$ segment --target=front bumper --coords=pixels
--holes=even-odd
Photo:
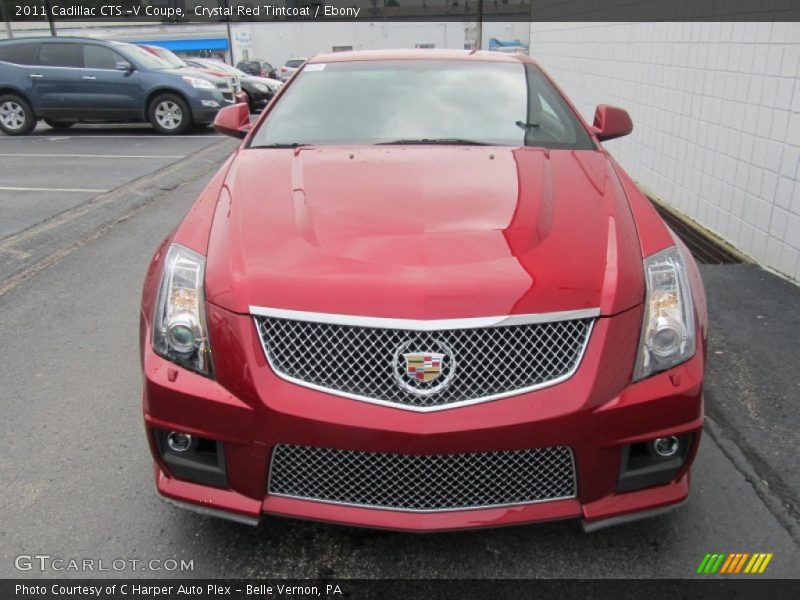
[[[629,379],[636,349],[628,332],[641,326],[641,307],[597,322],[580,367],[570,380],[549,388],[489,402],[428,413],[417,413],[348,399],[301,387],[276,377],[266,362],[252,319],[209,305],[208,316],[218,382],[184,370],[154,354],[148,342],[143,344],[145,422],[155,461],[156,488],[163,497],[191,508],[256,524],[264,513],[361,526],[413,531],[434,531],[507,525],[581,517],[587,530],[650,514],[685,501],[689,492],[689,468],[698,447],[703,422],[702,387],[704,357],[700,348],[693,359],[667,372],[631,385]],[[429,512],[418,512],[336,504],[267,494],[267,479],[272,450],[279,443],[362,451],[424,455],[486,452],[568,445],[574,453],[578,491],[575,498],[509,506]],[[153,434],[154,428],[181,431],[220,442],[224,448],[227,487],[212,487],[176,478],[161,458]],[[622,493],[617,490],[624,447],[659,437],[692,434],[692,443],[682,467],[668,484]],[[149,340],[149,330],[143,325],[142,340]]]
[[[218,112],[223,108],[234,104],[234,95],[230,93],[224,93],[218,90],[197,90],[196,94],[190,98],[190,107],[194,124],[202,125],[208,124],[213,122]]]

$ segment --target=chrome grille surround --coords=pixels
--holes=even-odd
[[[250,307],[267,360],[275,373],[287,381],[324,392],[359,400],[414,411],[440,410],[488,401],[532,391],[563,382],[575,373],[584,354],[599,309],[528,315],[426,321],[352,316]],[[408,348],[408,341],[413,341],[415,351],[432,351],[432,347],[445,347],[452,354],[443,361],[442,372],[451,375],[457,364],[458,372],[449,385],[431,393],[426,393],[426,384],[419,384],[419,393],[413,393],[397,383],[401,347]],[[427,389],[439,384],[434,380]]]
[[[577,495],[574,458],[571,448],[563,446],[505,451],[431,455],[415,455],[345,450],[281,444],[274,447],[269,470],[267,488],[269,495],[344,505],[416,512],[454,511],[538,503],[573,498]]]

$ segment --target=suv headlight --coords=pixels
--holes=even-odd
[[[696,337],[693,304],[687,269],[680,251],[676,246],[645,258],[644,265],[647,292],[641,338],[633,377],[634,381],[640,380],[684,362],[694,355],[696,347]]]
[[[270,92],[271,90],[267,85],[260,83],[255,83],[254,85],[255,89],[259,91],[259,92],[266,93]]]
[[[172,244],[167,253],[161,279],[153,322],[153,332],[152,345],[155,352],[163,357],[184,367],[209,377],[212,377],[212,362],[206,322],[204,294],[204,279],[205,257],[178,244]]]
[[[195,77],[187,76],[183,76],[182,79],[188,83],[193,87],[199,89],[203,89],[212,90],[216,89],[214,84],[210,81],[205,79]]]

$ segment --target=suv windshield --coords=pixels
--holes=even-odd
[[[163,69],[168,69],[172,68],[167,62],[136,45],[125,43],[118,43],[113,46],[128,58],[140,66],[145,68],[158,70]]]
[[[537,67],[531,64],[488,61],[443,60],[386,60],[321,63],[311,64],[299,73],[253,137],[251,147],[360,144],[476,144],[581,149],[594,149],[593,142],[572,111]]]

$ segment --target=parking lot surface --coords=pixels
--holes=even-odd
[[[421,535],[365,530],[267,516],[258,529],[180,511],[161,502],[153,493],[153,472],[142,426],[138,339],[139,298],[145,269],[156,245],[173,228],[234,144],[205,132],[182,139],[153,138],[145,131],[126,139],[127,131],[95,137],[76,131],[68,136],[40,134],[23,140],[0,138],[1,152],[23,154],[150,155],[148,159],[97,158],[55,165],[51,157],[17,157],[12,170],[3,156],[0,187],[96,186],[110,192],[72,192],[84,196],[59,199],[59,192],[0,191],[0,209],[30,201],[29,213],[0,240],[0,258],[6,264],[0,274],[0,399],[2,403],[0,473],[0,577],[82,576],[303,577],[692,577],[707,552],[774,552],[774,557],[764,577],[798,577],[800,561],[800,537],[791,507],[797,500],[790,485],[773,491],[774,474],[782,474],[784,463],[760,461],[741,441],[758,446],[763,441],[743,425],[734,393],[725,391],[736,362],[724,362],[748,349],[752,360],[770,354],[763,335],[712,335],[709,357],[710,421],[693,472],[693,490],[689,503],[671,514],[586,535],[575,520],[502,529]],[[101,573],[17,571],[13,559],[21,554],[46,554],[62,558],[192,560],[191,572],[114,571]],[[724,273],[705,267],[713,327],[729,327],[734,316],[712,307],[729,306],[731,270]],[[750,399],[760,399],[763,382],[771,383],[762,369],[751,369]],[[83,211],[87,202],[105,216]],[[761,409],[765,425],[776,416]],[[48,171],[63,169],[63,180]],[[797,287],[782,291],[791,297]]]
[[[0,214],[4,215],[0,222],[0,238],[16,233],[60,212],[71,208],[100,193],[110,190],[177,161],[213,142],[217,137],[210,128],[195,130],[186,135],[169,137],[158,135],[148,125],[124,126],[107,126],[78,125],[66,131],[57,131],[41,123],[31,136],[11,137],[0,134]]]

